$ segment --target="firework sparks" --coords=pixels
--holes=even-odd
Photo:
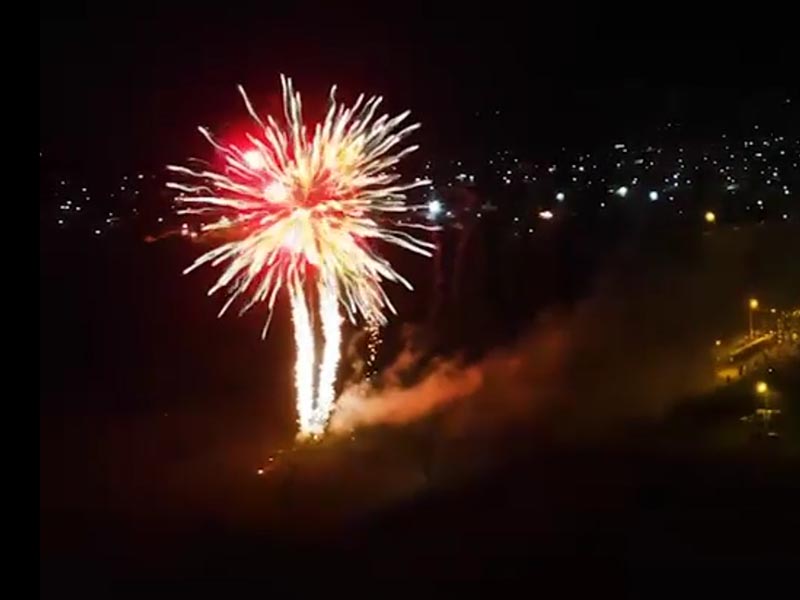
[[[367,350],[368,354],[366,363],[367,369],[367,380],[371,379],[375,372],[375,363],[380,345],[382,344],[382,339],[380,335],[380,324],[373,322],[369,322],[367,325],[368,336],[367,345]]]
[[[403,184],[393,167],[418,147],[400,145],[420,124],[401,127],[409,112],[391,118],[387,115],[374,117],[383,98],[360,96],[350,108],[335,100],[335,86],[331,89],[328,113],[311,134],[303,122],[301,99],[289,79],[281,76],[285,120],[281,124],[270,116],[263,120],[255,111],[243,89],[239,88],[249,114],[259,127],[259,136],[248,135],[249,148],[219,144],[205,128],[199,130],[222,156],[222,170],[195,170],[180,166],[167,167],[191,183],[173,182],[166,184],[178,192],[179,214],[203,215],[205,220],[218,219],[201,230],[230,234],[230,239],[201,256],[183,272],[187,273],[203,265],[226,265],[209,295],[225,288],[229,295],[218,316],[222,316],[237,299],[245,298],[240,315],[258,303],[266,303],[268,316],[261,335],[265,337],[280,288],[287,288],[291,306],[297,354],[295,372],[299,433],[317,435],[325,431],[335,400],[335,382],[342,338],[340,304],[353,324],[360,318],[377,328],[386,323],[386,310],[396,312],[382,286],[385,281],[397,282],[412,290],[412,285],[373,249],[374,242],[380,240],[429,257],[434,245],[411,236],[405,229],[436,229],[423,224],[399,221],[398,216],[428,207],[406,205],[406,191],[430,184],[427,179]],[[324,346],[316,379],[315,335],[306,284],[314,281],[316,290]]]
[[[313,431],[312,421],[314,413],[314,368],[314,339],[308,307],[302,284],[295,280],[290,286],[290,298],[297,356],[295,366],[295,383],[297,395],[296,402],[300,432],[309,432]]]
[[[320,314],[325,345],[323,352],[319,375],[317,402],[315,409],[315,414],[311,433],[319,435],[323,433],[333,408],[335,397],[335,385],[336,373],[339,362],[341,342],[341,324],[342,320],[338,308],[338,300],[335,283],[327,283],[319,281]]]

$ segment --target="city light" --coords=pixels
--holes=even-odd
[[[583,153],[564,156],[537,163],[508,149],[492,151],[480,164],[458,157],[427,158],[413,182],[420,183],[425,176],[434,176],[448,187],[476,182],[476,170],[491,164],[496,180],[504,187],[520,182],[539,182],[556,186],[552,196],[557,203],[565,203],[568,194],[575,215],[592,205],[607,208],[608,201],[592,203],[583,192],[589,190],[601,191],[619,198],[636,197],[634,186],[643,186],[641,195],[655,206],[662,200],[678,203],[685,193],[693,194],[691,187],[702,183],[731,195],[729,202],[739,205],[726,212],[726,223],[735,226],[754,219],[788,223],[794,219],[786,203],[780,204],[771,196],[759,196],[765,187],[783,198],[793,196],[786,168],[797,170],[800,165],[793,141],[786,136],[763,133],[763,125],[752,139],[743,141],[736,150],[730,142],[706,147],[691,155],[682,147],[669,145],[666,141],[638,144],[618,142],[618,149],[611,143],[602,151],[592,154]],[[107,198],[116,203],[125,194],[135,195],[139,201],[153,196],[148,186],[157,174],[133,170],[102,189],[92,181],[82,181],[73,174],[63,173],[53,174],[53,225],[62,218],[71,232],[91,234],[97,229],[110,234],[105,215],[97,215],[89,204],[88,189],[92,187],[92,200]],[[290,201],[287,185],[266,176],[266,169],[273,159],[263,148],[241,149],[241,166],[256,174],[262,188],[262,197],[271,203],[284,204]],[[429,202],[425,199],[418,207],[430,221],[461,217],[459,210],[448,211],[447,202],[440,198]],[[717,215],[700,209],[699,214],[709,228],[717,224]],[[119,229],[138,217],[120,216],[113,229]],[[705,175],[695,174],[704,163],[715,166]],[[689,214],[690,207],[683,204],[674,211],[682,215]],[[567,174],[565,179],[556,181],[555,174]],[[776,211],[767,214],[767,202]],[[387,171],[396,173],[395,166],[390,166]],[[136,211],[125,210],[128,214],[139,215]],[[428,193],[436,193],[432,183]]]
[[[768,386],[766,382],[762,381],[758,381],[756,384],[755,389],[758,394],[762,395],[767,393],[768,391]]]

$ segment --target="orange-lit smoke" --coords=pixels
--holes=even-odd
[[[396,425],[415,421],[438,411],[445,414],[448,424],[468,429],[488,427],[549,415],[564,423],[567,429],[591,430],[634,416],[657,418],[677,402],[710,389],[713,384],[713,372],[703,335],[692,322],[695,315],[674,314],[677,321],[654,325],[654,315],[661,317],[672,299],[652,290],[635,291],[635,300],[621,295],[614,282],[603,281],[595,294],[572,309],[545,314],[514,343],[490,352],[479,360],[468,362],[456,357],[430,359],[414,348],[409,337],[397,360],[375,382],[354,384],[344,389],[332,420],[332,429],[341,432],[364,426],[383,424]],[[420,373],[408,383],[409,373]],[[642,302],[635,310],[630,305]]]

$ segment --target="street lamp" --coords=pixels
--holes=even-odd
[[[704,216],[705,220],[707,223],[711,224],[715,223],[716,219],[716,217],[715,213],[711,211],[707,211]]]
[[[765,429],[768,437],[774,438],[778,437],[778,433],[772,430],[771,426],[773,416],[781,414],[781,410],[770,407],[770,397],[768,385],[765,381],[758,381],[755,388],[757,396],[761,402],[761,406],[757,406],[755,413],[757,417],[761,417],[762,425]]]
[[[754,337],[753,324],[753,313],[759,308],[759,303],[757,299],[751,298],[749,301],[749,312],[748,310],[749,318],[749,336],[751,340]]]

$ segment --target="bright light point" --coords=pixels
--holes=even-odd
[[[259,476],[263,475],[265,471],[264,470],[263,468],[258,468],[257,471],[256,471]]]
[[[649,196],[650,201],[657,201],[659,197],[659,195],[657,191],[650,191],[648,196]]]
[[[627,186],[622,186],[617,189],[615,193],[619,196],[623,198],[627,196],[629,190]]]
[[[543,219],[548,220],[552,219],[554,215],[553,214],[552,212],[548,210],[544,210],[544,211],[539,212],[539,217]]]
[[[556,195],[556,200],[559,202],[563,202],[565,198],[565,194],[562,192],[558,192]]]
[[[721,340],[717,339],[715,342],[715,346],[719,347],[720,345],[721,347]]]
[[[289,198],[289,190],[279,181],[274,181],[264,188],[264,198],[269,202],[276,204],[282,204]]]
[[[428,214],[430,218],[435,218],[443,212],[443,205],[441,201],[437,199],[433,199],[428,204]]]
[[[757,381],[755,388],[757,393],[759,394],[763,394],[767,393],[768,389],[768,387],[767,383],[763,381],[759,381],[758,383]]]
[[[753,298],[752,297],[749,301],[749,307],[751,310],[755,310],[759,308],[759,303],[757,299]]]
[[[706,222],[709,223],[715,223],[716,219],[716,217],[715,213],[711,211],[707,211],[704,216]]]
[[[782,216],[783,220],[788,220],[789,217],[788,214],[784,213]]]
[[[249,168],[254,170],[263,168],[265,165],[264,159],[259,151],[255,149],[247,151],[243,154],[243,158],[245,162]]]

